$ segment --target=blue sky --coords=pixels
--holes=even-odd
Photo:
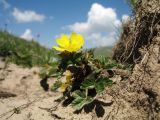
[[[7,30],[12,33],[16,35],[29,40],[33,38],[40,42],[43,45],[50,47],[56,44],[54,40],[62,34],[69,34],[74,31],[83,35],[85,39],[85,48],[97,47],[102,46],[109,46],[114,44],[116,40],[117,34],[117,29],[121,26],[121,22],[122,18],[125,21],[131,13],[131,11],[129,7],[124,0],[0,0],[0,29],[4,29],[7,23]],[[40,35],[40,37],[36,36]]]

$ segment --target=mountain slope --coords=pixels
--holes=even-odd
[[[110,46],[104,46],[106,47],[101,47],[95,48],[94,54],[96,58],[100,57],[101,56],[110,57],[112,54],[112,48],[114,47]]]

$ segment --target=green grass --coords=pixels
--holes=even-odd
[[[95,48],[94,54],[95,58],[98,58],[102,56],[107,57],[111,57],[112,53],[112,48],[114,47],[110,46],[108,47],[101,47]]]
[[[15,36],[10,34],[6,32],[1,32],[0,30],[0,56],[5,57],[8,62],[13,62],[13,63],[27,67],[40,66],[42,66],[46,64],[52,64],[54,61],[56,57],[56,55],[53,50],[51,50],[42,46],[37,42],[32,40],[33,41],[28,41]]]

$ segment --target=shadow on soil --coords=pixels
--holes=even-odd
[[[105,113],[105,109],[102,107],[110,106],[114,103],[113,102],[107,103],[104,102],[99,100],[94,100],[93,102],[85,106],[83,107],[85,108],[83,108],[86,113],[92,112],[95,108],[95,112],[97,116],[98,117],[103,117],[104,113]],[[80,110],[73,112],[76,114],[77,114],[81,113],[82,109]]]

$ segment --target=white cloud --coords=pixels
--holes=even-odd
[[[6,1],[8,0],[0,0],[0,4],[2,4],[4,8],[5,9],[6,9],[10,8],[11,5]]]
[[[117,37],[116,32],[111,32],[108,34],[104,35],[101,33],[93,33],[88,36],[87,39],[92,40],[92,43],[96,46],[112,46],[113,45],[115,41],[115,39],[116,35]]]
[[[125,14],[122,16],[122,22],[124,22],[124,23],[128,21],[129,19],[130,21],[130,16],[129,16]]]
[[[121,26],[121,22],[117,17],[117,15],[114,9],[112,8],[107,8],[97,3],[93,3],[88,13],[88,17],[86,22],[77,22],[73,24],[68,26],[71,31],[74,31],[81,34],[85,36],[86,39],[88,39],[92,40],[92,43],[94,43],[96,47],[97,46],[114,45],[113,44],[115,41],[116,32],[115,34],[116,27],[117,28]]]
[[[27,40],[32,40],[33,38],[32,31],[30,29],[26,29],[25,31],[20,37]]]
[[[44,21],[45,17],[44,15],[39,14],[34,11],[28,10],[22,11],[16,8],[15,7],[12,13],[13,17],[15,18],[17,22],[21,23],[32,22],[40,22]]]

